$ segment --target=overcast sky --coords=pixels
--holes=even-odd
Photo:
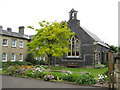
[[[0,25],[4,26],[3,27],[3,29],[7,29],[7,27],[13,28],[12,29],[12,31],[17,32],[18,32],[18,27],[21,26],[26,26],[24,27],[31,25],[36,26],[34,27],[39,28],[38,22],[43,20],[50,21],[50,22],[53,21],[57,20],[58,22],[64,20],[68,21],[69,19],[69,14],[68,12],[73,8],[78,11],[78,15],[77,17],[80,21],[80,25],[84,27],[90,31],[95,34],[103,41],[109,44],[109,45],[113,45],[117,46],[118,44],[118,1],[120,0],[0,0]],[[27,28],[25,28],[25,34],[32,35],[36,33],[32,30]]]

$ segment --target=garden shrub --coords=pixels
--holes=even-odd
[[[75,82],[77,77],[78,77],[78,74],[72,73],[71,76],[70,82]]]
[[[89,74],[90,75],[84,74],[82,75],[80,75],[76,78],[75,83],[79,84],[90,85],[97,83],[96,82],[96,81],[93,76]]]
[[[96,67],[94,68],[98,69],[105,68],[107,66],[103,64],[98,64],[94,66]]]
[[[31,65],[31,63],[29,62],[2,62],[2,68],[6,68],[12,65],[16,65],[20,66],[25,65]]]
[[[67,81],[74,82],[75,82],[76,78],[77,78],[76,74],[74,74],[69,71],[67,73],[63,73],[62,75],[62,79]]]
[[[32,55],[31,53],[27,55],[26,61],[31,63],[33,65],[45,65],[45,61],[44,60],[40,60],[40,61],[35,59],[33,53]]]
[[[25,72],[25,76],[29,77],[33,77],[31,76],[35,73],[34,72],[32,69],[28,68]]]
[[[108,66],[108,61],[106,61],[101,64],[104,64],[107,68]]]
[[[11,76],[16,74],[17,73],[16,69],[17,70],[20,68],[17,66],[10,66],[6,69],[6,73],[9,75],[11,75]]]
[[[65,73],[60,74],[62,75],[62,80],[64,80],[68,81],[69,75]]]
[[[61,72],[51,72],[52,76],[53,75],[55,80],[61,80],[62,78],[62,76]]]
[[[54,77],[51,73],[50,75],[46,75],[42,78],[46,81],[50,81],[48,80],[54,79]]]

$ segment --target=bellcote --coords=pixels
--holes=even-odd
[[[77,12],[79,12],[73,9],[69,12],[69,18],[68,23],[70,28],[71,27],[80,26],[80,20],[77,19]]]
[[[69,13],[70,20],[73,19],[77,20],[77,12],[79,11],[75,11],[72,7],[72,9]]]

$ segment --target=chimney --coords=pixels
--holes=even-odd
[[[12,32],[12,29],[8,27],[7,30],[7,31]]]
[[[20,26],[19,29],[19,33],[23,35],[24,35],[24,29],[25,27],[24,26]]]
[[[3,28],[0,24],[0,29],[2,29]]]

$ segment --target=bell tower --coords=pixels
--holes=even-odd
[[[77,20],[77,12],[79,11],[75,11],[72,7],[72,9],[69,13],[70,20],[73,19]]]

